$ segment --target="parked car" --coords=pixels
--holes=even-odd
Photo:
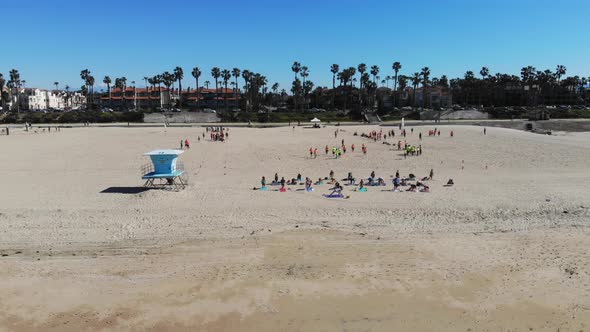
[[[101,111],[103,113],[112,113],[113,111],[112,109],[108,108],[102,108]]]
[[[181,112],[181,109],[177,108],[173,108],[169,111],[174,112]]]
[[[205,108],[203,111],[205,113],[216,113],[216,111],[212,109]]]

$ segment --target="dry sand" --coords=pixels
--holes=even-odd
[[[480,127],[444,126],[440,137],[427,137],[428,127],[416,127],[406,140],[418,145],[418,132],[423,131],[423,156],[405,158],[393,147],[352,135],[380,127],[348,126],[334,139],[334,127],[318,129],[288,127],[265,129],[232,128],[227,143],[197,142],[204,128],[75,128],[36,134],[13,129],[10,136],[0,136],[0,330],[29,331],[131,330],[180,331],[584,331],[590,330],[590,133],[561,133],[549,136],[491,127],[485,137]],[[263,174],[270,180],[276,171],[287,179],[300,173],[313,179],[327,176],[331,169],[341,179],[350,171],[359,179],[373,172],[387,180],[388,187],[372,187],[364,194],[345,189],[350,199],[325,199],[329,186],[317,186],[314,193],[294,190],[286,193],[253,191]],[[141,185],[140,167],[150,161],[141,154],[157,148],[176,148],[187,137],[193,145],[181,158],[190,174],[190,187],[180,192],[153,190],[135,194],[123,193]],[[432,167],[435,172],[431,193],[390,193],[392,174],[426,176]],[[350,150],[339,160],[323,154],[324,145],[338,145],[343,138]],[[307,156],[311,145],[322,152],[316,160]],[[453,188],[442,187],[450,177],[456,181]],[[368,155],[360,153],[360,144],[368,144]],[[358,150],[350,152],[352,142]]]

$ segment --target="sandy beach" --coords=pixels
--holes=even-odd
[[[398,127],[343,126],[335,139],[334,128],[285,127],[271,128],[230,128],[228,142],[210,142],[204,128],[103,128],[83,127],[36,133],[13,129],[10,136],[0,136],[0,331],[70,331],[93,330],[134,331],[585,331],[590,329],[590,132],[556,132],[550,136],[500,128],[488,128],[486,136],[477,126],[440,126],[441,136],[428,137],[429,126],[407,127],[407,143],[423,146],[423,155],[405,157],[395,146],[353,135],[376,130],[395,130],[396,137],[385,142],[394,143],[401,139]],[[150,162],[143,154],[156,148],[178,148],[182,139],[189,139],[192,147],[179,157],[189,174],[189,186],[183,191],[141,190],[141,166]],[[369,187],[367,192],[356,192],[352,186],[343,186],[348,199],[328,199],[330,184],[316,186],[308,193],[299,185],[286,192],[252,190],[264,175],[269,182],[276,173],[288,180],[299,173],[315,181],[332,171],[341,180],[351,171],[356,178],[367,178],[373,170],[388,183],[383,187]],[[427,182],[433,192],[391,192],[394,172],[425,177],[433,168],[435,177]],[[324,153],[324,146],[339,146],[342,139],[350,149],[340,159]],[[319,148],[319,157],[309,158],[309,147]],[[360,151],[361,143],[367,146],[366,156]],[[452,177],[454,187],[443,186]]]

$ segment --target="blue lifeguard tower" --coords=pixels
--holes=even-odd
[[[184,152],[183,150],[170,150],[155,150],[144,154],[145,156],[149,156],[152,162],[151,164],[143,165],[142,170],[143,175],[142,179],[146,180],[144,187],[157,188],[163,188],[167,187],[175,189],[184,189],[187,183],[185,177],[184,181],[182,176],[186,174],[182,163],[177,162],[178,156]]]

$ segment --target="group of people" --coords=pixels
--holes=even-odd
[[[326,157],[331,151],[333,157],[337,159],[347,152],[347,147],[345,144],[343,139],[340,146],[333,146],[330,148],[327,144],[324,149]],[[308,150],[310,159],[316,159],[318,156],[318,149],[314,147],[310,147]],[[362,143],[361,149],[364,155],[367,153],[367,147]],[[350,148],[353,153],[355,150],[355,144],[351,144]]]
[[[332,186],[330,194],[326,195],[328,197],[336,197],[343,196],[342,192],[344,188],[336,178],[333,170],[331,170],[328,177],[320,178],[314,183],[311,178],[307,177],[304,180],[300,172],[297,176],[287,180],[283,177],[279,177],[278,173],[275,173],[274,178],[270,185],[275,186],[280,186],[278,191],[285,192],[289,189],[285,186],[304,185],[304,191],[311,192],[314,190],[313,185],[331,184]],[[423,192],[427,193],[431,192],[430,187],[425,182],[434,178],[434,170],[431,169],[429,175],[419,179],[411,172],[407,177],[400,177],[399,169],[396,171],[395,176],[392,180],[393,188],[394,193],[403,191],[412,192]],[[368,178],[361,179],[357,185],[356,178],[349,171],[347,177],[341,180],[347,182],[347,186],[354,186],[353,191],[366,192],[368,187],[375,186],[386,186],[386,181],[381,177],[376,176],[375,171],[372,171]],[[253,189],[267,191],[267,179],[263,176],[260,182],[262,187]],[[402,191],[401,187],[408,187],[408,189]],[[446,185],[453,184],[452,179]]]
[[[183,141],[181,138],[180,143],[180,148],[181,150],[185,148],[188,149],[190,149],[190,143],[188,139],[184,139]]]

